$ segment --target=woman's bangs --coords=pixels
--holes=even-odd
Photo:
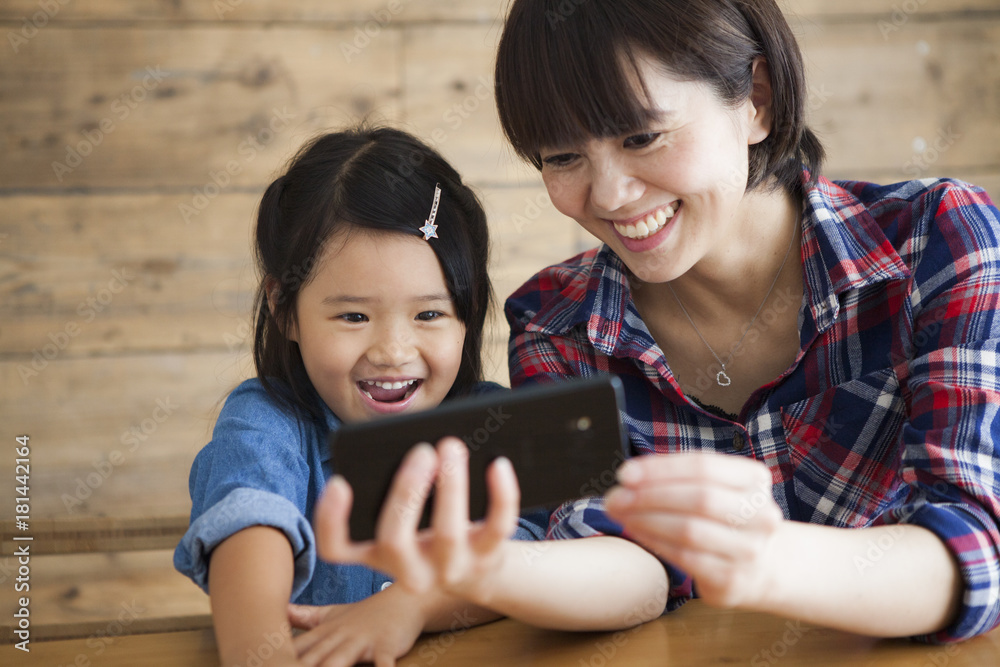
[[[575,146],[591,138],[613,137],[642,131],[656,116],[648,103],[648,96],[638,75],[634,56],[620,31],[586,12],[581,11],[566,18],[567,23],[551,26],[531,21],[526,17],[512,17],[512,21],[524,18],[526,30],[508,28],[507,34],[520,36],[502,40],[497,61],[497,102],[502,122],[517,153],[540,168],[539,153],[542,149]],[[576,20],[586,25],[571,28],[569,22]]]

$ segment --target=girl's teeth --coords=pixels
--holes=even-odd
[[[399,382],[365,381],[366,384],[384,389],[390,389],[397,390],[410,385],[414,384],[417,380],[409,380],[411,381]]]

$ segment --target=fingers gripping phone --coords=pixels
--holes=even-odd
[[[353,540],[373,539],[377,520],[395,473],[406,453],[418,442],[434,443],[446,436],[458,436],[469,448],[470,519],[476,520],[484,517],[487,505],[485,474],[487,466],[500,455],[509,458],[519,481],[522,509],[556,506],[568,500],[602,494],[615,483],[615,471],[628,455],[626,433],[619,413],[624,404],[622,384],[618,377],[609,375],[484,394],[450,401],[434,409],[372,421],[345,424],[330,437],[335,472],[346,478],[355,493],[349,528]],[[433,498],[426,503],[420,527],[428,526]]]

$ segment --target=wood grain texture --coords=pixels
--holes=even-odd
[[[294,3],[262,3],[249,0],[124,0],[117,2],[110,0],[55,0],[62,5],[57,12],[51,12],[51,21],[182,22],[301,22],[367,23],[373,21],[382,26],[395,22],[402,24],[414,22],[491,22],[504,15],[507,0],[300,0]],[[852,17],[885,16],[889,21],[895,10],[911,15],[997,10],[994,0],[914,0],[910,4],[899,0],[840,0],[836,3],[825,0],[778,0],[785,12],[814,17]],[[19,23],[24,19],[30,20],[40,10],[38,0],[8,0],[0,9],[0,19]]]
[[[142,551],[172,549],[176,546],[188,528],[188,516],[184,515],[121,519],[106,517],[88,517],[53,519],[31,519],[31,538],[30,550],[33,555],[75,554],[97,552]],[[3,541],[0,545],[0,553],[6,556],[14,555],[18,545],[13,538],[24,533],[15,529],[14,521],[2,521],[0,527]]]
[[[85,637],[93,645],[111,647],[121,636],[142,632],[159,632],[186,627],[210,627],[210,609],[208,596],[186,577],[175,570],[172,563],[173,549],[130,553],[36,556],[31,559],[31,620],[32,638],[40,640],[62,637]],[[5,616],[0,631],[8,630],[17,601],[6,595],[0,599],[0,612]]]
[[[84,516],[149,517],[186,515],[191,509],[187,489],[188,471],[197,451],[208,441],[221,401],[250,372],[238,353],[147,355],[62,360],[43,370],[24,388],[15,362],[0,363],[0,430],[5,441],[13,442],[15,435],[30,434],[31,459],[32,519],[53,519]],[[0,501],[13,505],[14,490],[11,484],[0,485]],[[6,479],[13,476],[13,458],[0,461],[0,474]]]
[[[1000,172],[1000,85],[1000,21],[951,20],[930,24],[914,24],[885,40],[874,24],[816,26],[801,37],[805,53],[810,91],[811,125],[817,130],[829,153],[828,170],[842,174],[861,169],[878,170],[897,180],[946,175],[957,169]]]
[[[349,30],[318,30],[306,24],[297,27],[246,28],[196,25],[182,30],[140,27],[47,27],[30,42],[30,54],[0,60],[0,77],[5,89],[19,91],[3,98],[7,154],[0,168],[4,188],[181,188],[195,206],[195,189],[210,197],[217,181],[226,181],[222,189],[261,185],[303,142],[322,129],[337,126],[369,114],[398,120],[400,32],[388,30],[348,66],[339,47],[353,38]]]
[[[8,236],[0,251],[0,355],[28,357],[63,339],[60,358],[131,350],[232,349],[248,332],[248,316],[256,284],[249,244],[259,193],[222,193],[188,222],[179,211],[188,195],[147,194],[43,196],[21,196],[5,198],[6,216],[0,227]]]
[[[1000,662],[1000,630],[961,644],[942,647],[901,640],[881,640],[819,628],[796,621],[755,613],[714,609],[696,600],[661,618],[629,630],[611,633],[573,633],[542,630],[507,619],[469,629],[457,626],[454,632],[426,635],[397,663],[400,667],[489,665],[497,667],[592,665],[626,665],[638,667],[658,667],[662,665],[784,664],[820,667],[909,667],[913,665],[947,665],[951,667],[979,667]],[[102,657],[101,666],[108,667],[140,665],[211,665],[216,648],[209,630],[121,637]],[[88,648],[83,639],[34,644],[30,665],[63,664]]]

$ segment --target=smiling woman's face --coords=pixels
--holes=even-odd
[[[541,149],[542,177],[555,207],[603,242],[610,246],[642,281],[657,283],[670,281],[683,274],[713,250],[738,237],[732,232],[739,223],[739,212],[747,182],[749,145],[764,140],[769,130],[749,99],[734,109],[723,105],[715,94],[701,83],[678,80],[664,73],[650,58],[639,58],[637,65],[653,108],[659,111],[659,118],[641,132],[625,136],[588,140],[577,146],[552,146]]]

